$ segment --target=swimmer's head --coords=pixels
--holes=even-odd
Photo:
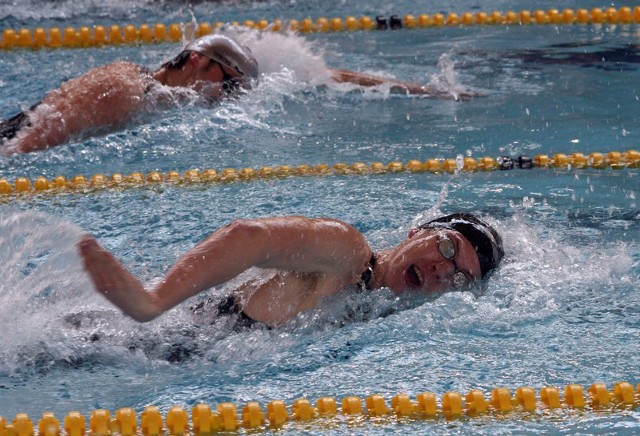
[[[233,39],[224,35],[216,34],[210,34],[197,39],[189,43],[183,50],[187,52],[197,52],[213,61],[218,62],[226,68],[233,70],[246,81],[258,78],[258,63],[248,47],[243,46]]]
[[[494,228],[484,221],[474,215],[466,213],[457,213],[438,218],[418,226],[419,229],[447,229],[457,231],[466,239],[471,243],[478,257],[482,278],[485,278],[491,271],[497,267],[504,254],[501,237]]]

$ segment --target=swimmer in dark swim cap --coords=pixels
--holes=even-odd
[[[459,233],[471,243],[478,256],[480,265],[482,278],[484,278],[493,270],[497,267],[504,254],[501,237],[491,226],[476,216],[468,213],[457,213],[434,219],[417,227],[420,229],[446,229],[455,231]]]
[[[365,291],[380,288],[388,288],[397,293],[408,292],[422,294],[465,289],[474,282],[486,277],[499,263],[504,254],[500,235],[488,224],[471,214],[454,214],[433,220],[410,230],[407,238],[394,247],[374,253],[361,233],[346,223],[330,218],[315,219],[292,216],[237,220],[219,229],[180,258],[157,285],[149,291],[91,236],[84,237],[78,245],[85,267],[98,291],[130,317],[142,322],[151,320],[192,296],[233,279],[251,266],[272,271],[258,273],[256,279],[240,286],[232,292],[217,311],[225,314],[236,313],[245,320],[275,326],[290,320],[299,313],[317,306],[323,299],[331,298],[350,289]]]
[[[94,135],[112,132],[126,127],[146,107],[145,98],[156,85],[190,88],[210,102],[238,93],[242,89],[248,89],[258,80],[259,66],[250,49],[242,45],[232,38],[219,34],[210,34],[192,41],[174,58],[153,72],[131,62],[118,62],[93,69],[81,76],[63,83],[60,87],[46,95],[43,100],[30,108],[0,123],[0,154],[26,153],[45,149],[66,143],[75,138],[80,139]],[[331,79],[338,83],[349,83],[365,87],[387,85],[392,92],[448,98],[452,96],[430,86],[388,79],[341,69],[329,69]]]

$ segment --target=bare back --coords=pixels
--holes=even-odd
[[[50,92],[34,110],[28,113],[31,125],[21,130],[7,146],[13,152],[28,152],[43,149],[65,143],[75,137],[79,137],[88,132],[106,132],[115,130],[127,124],[142,107],[144,94],[150,79],[140,66],[127,62],[118,62],[93,69],[81,76],[63,83],[60,88]]]

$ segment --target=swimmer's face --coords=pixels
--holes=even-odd
[[[206,97],[218,97],[231,87],[233,87],[242,82],[243,77],[236,72],[218,62],[198,53],[193,52],[190,61],[193,67],[190,76],[186,85],[191,87]]]
[[[389,267],[385,274],[384,285],[399,293],[406,291],[421,293],[427,293],[466,288],[469,284],[481,277],[481,272],[478,257],[470,242],[458,232],[452,230],[412,229],[407,239],[394,248],[390,254],[389,261]]]

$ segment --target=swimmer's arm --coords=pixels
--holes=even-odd
[[[434,90],[430,87],[418,83],[410,82],[403,82],[351,71],[339,69],[330,69],[333,80],[338,83],[351,83],[359,86],[368,87],[372,87],[386,84],[390,85],[392,91],[397,92],[418,95],[432,94]]]
[[[373,87],[383,85],[389,85],[392,92],[413,95],[420,95],[448,99],[467,99],[479,95],[473,92],[463,91],[454,93],[448,92],[431,85],[425,85],[414,82],[406,82],[383,78],[366,74],[346,70],[336,69],[330,69],[332,80],[338,83],[351,83],[359,86],[368,87]]]
[[[86,235],[78,244],[78,249],[83,259],[85,269],[89,274],[97,291],[119,308],[126,314],[139,321],[148,321],[158,315],[153,316],[154,299],[152,294],[146,292],[141,282],[126,270],[122,264],[110,253],[98,244],[94,237]]]
[[[153,292],[159,304],[159,310],[163,311],[200,292],[230,280],[251,267],[274,269],[304,273],[323,273],[347,280],[353,275],[356,282],[370,256],[371,252],[363,236],[354,228],[340,221],[328,219],[312,219],[294,216],[237,220],[219,229],[180,258]]]
[[[301,217],[277,217],[257,220],[238,220],[218,230],[179,259],[159,284],[148,293],[142,284],[92,238],[86,237],[81,241],[79,248],[87,270],[92,278],[97,290],[126,314],[139,321],[148,321],[190,297],[198,293],[232,279],[250,267],[273,268],[301,272],[311,272],[331,274],[347,281],[356,281],[371,253],[362,235],[349,225],[335,220],[313,220]]]

